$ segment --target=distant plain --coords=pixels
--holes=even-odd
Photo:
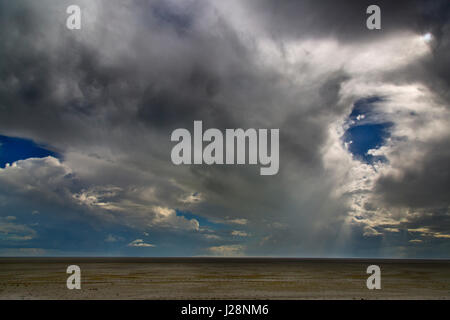
[[[450,299],[450,260],[401,260],[347,259],[229,258],[0,258],[0,299]],[[67,277],[66,268],[73,263],[81,267],[82,290],[68,290],[66,286]],[[367,277],[366,268],[372,264],[380,265],[381,271],[381,290],[368,290],[366,286]]]

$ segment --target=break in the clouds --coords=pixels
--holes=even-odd
[[[370,1],[221,1],[136,1],[0,1],[0,255],[227,255],[402,257],[448,257],[450,246],[450,151],[450,55],[450,21],[447,1],[378,1],[382,14],[382,30],[366,29],[366,9]],[[280,128],[280,162],[277,176],[260,176],[256,166],[176,166],[172,164],[170,133],[177,128],[192,128],[194,120],[201,120],[207,128]],[[75,3],[82,9],[82,30],[66,29],[66,8]]]

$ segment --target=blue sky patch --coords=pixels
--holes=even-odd
[[[47,149],[45,146],[38,145],[31,140],[0,135],[0,167],[5,167],[6,163],[12,163],[18,160],[22,160],[35,157],[36,158],[41,158],[51,156],[59,158],[60,156],[56,153]]]
[[[178,216],[182,216],[189,220],[194,219],[196,219],[199,223],[201,227],[206,227],[212,229],[218,229],[221,225],[222,224],[212,222],[207,219],[203,217],[198,216],[190,212],[186,211],[176,210],[177,217]]]
[[[354,105],[352,112],[349,117],[351,124],[344,134],[344,142],[349,143],[348,148],[355,158],[356,158],[367,163],[372,163],[376,161],[387,161],[383,156],[373,156],[366,153],[371,149],[377,149],[384,145],[386,139],[390,137],[390,133],[389,129],[394,125],[390,122],[378,122],[380,121],[375,119],[381,117],[375,117],[374,107],[373,104],[382,101],[383,99],[379,97],[371,97],[358,100]]]

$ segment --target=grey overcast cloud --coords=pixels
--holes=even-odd
[[[368,1],[226,1],[62,0],[0,0],[0,256],[103,256],[259,256],[332,257],[450,258],[450,10],[448,1],[375,1],[381,9],[381,30],[369,30],[366,26]],[[260,165],[176,165],[171,162],[172,132],[181,127],[192,132],[195,120],[203,121],[203,128],[279,129],[279,171],[273,175],[260,175]],[[81,30],[68,30],[66,8],[74,3],[81,8]]]

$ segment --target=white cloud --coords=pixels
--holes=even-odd
[[[37,235],[36,231],[26,225],[14,223],[10,221],[16,220],[10,217],[2,218],[0,216],[0,239],[8,241],[25,241],[34,239]]]
[[[49,156],[44,158],[31,158],[24,160],[20,160],[13,163],[9,166],[4,168],[0,168],[0,190],[4,190],[6,194],[14,192],[17,194],[28,195],[39,195],[42,201],[43,199],[53,202],[63,202],[67,200],[68,190],[71,180],[69,177],[72,172],[69,167],[62,163],[56,158]]]
[[[367,237],[377,236],[381,236],[382,234],[373,228],[367,225],[363,228],[364,232],[363,235]]]
[[[0,191],[10,194],[26,196],[30,199],[39,199],[38,204],[45,200],[50,203],[62,205],[66,208],[70,207],[75,211],[86,210],[93,215],[109,221],[132,226],[136,228],[157,227],[189,231],[199,231],[199,222],[195,219],[188,219],[177,215],[175,210],[162,205],[152,197],[143,197],[143,191],[151,190],[146,186],[130,184],[123,187],[109,184],[104,185],[94,184],[81,189],[78,185],[80,181],[87,182],[83,178],[90,178],[85,175],[86,166],[79,172],[70,168],[67,162],[63,162],[56,158],[50,156],[43,158],[32,158],[16,161],[4,169],[0,168]],[[35,209],[32,214],[39,213]]]
[[[248,220],[244,218],[236,218],[232,219],[229,219],[224,222],[231,224],[246,225],[248,222]]]
[[[204,201],[202,194],[198,193],[192,193],[180,198],[180,200],[182,203],[189,204],[197,204],[203,201]]]
[[[204,234],[204,237],[209,240],[220,240],[221,238],[220,236],[213,234]]]
[[[246,232],[237,230],[234,230],[230,233],[234,236],[242,237],[246,237],[249,235]]]
[[[155,247],[155,245],[153,244],[145,243],[144,240],[140,239],[136,239],[128,244],[129,247]]]

